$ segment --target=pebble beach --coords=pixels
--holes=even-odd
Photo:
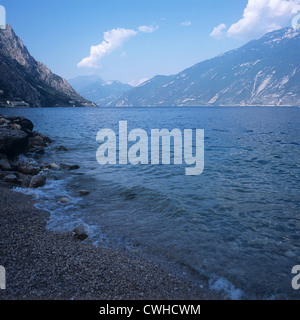
[[[0,244],[0,254],[1,264],[5,267],[7,276],[6,290],[0,290],[0,299],[9,300],[69,300],[73,299],[86,300],[141,300],[145,299],[184,300],[218,299],[219,297],[206,293],[198,286],[164,270],[159,266],[152,262],[144,260],[133,253],[123,252],[97,247],[91,244],[82,242],[74,237],[73,233],[63,233],[46,230],[46,225],[49,214],[34,207],[34,201],[31,197],[14,192],[8,184],[1,182],[0,187]]]

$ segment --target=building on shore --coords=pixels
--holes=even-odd
[[[27,103],[21,100],[17,100],[13,101],[7,101],[7,105],[10,107],[14,108],[15,107],[29,107],[31,106]]]

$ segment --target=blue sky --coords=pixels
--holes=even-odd
[[[81,75],[92,74],[99,74],[106,80],[118,80],[135,84],[159,74],[167,75],[176,73],[201,61],[240,46],[248,41],[258,37],[268,31],[289,25],[292,17],[292,8],[300,2],[296,0],[212,0],[208,1],[192,0],[62,0],[0,0],[0,4],[6,6],[7,16],[7,23],[11,24],[15,31],[22,39],[32,55],[38,60],[43,62],[54,72],[68,79]],[[91,46],[95,46],[93,54],[89,54]]]

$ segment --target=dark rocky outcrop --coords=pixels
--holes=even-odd
[[[36,188],[43,187],[46,183],[46,176],[43,174],[48,170],[76,170],[80,168],[80,166],[73,164],[66,164],[62,163],[58,165],[54,163],[50,164],[44,163],[38,163],[39,155],[45,153],[45,148],[49,146],[52,142],[50,138],[43,134],[33,131],[34,127],[33,123],[28,119],[21,117],[12,117],[0,115],[0,179],[8,183],[25,187]],[[19,160],[20,153],[30,158],[34,158],[35,161]],[[67,203],[72,200],[66,197],[59,200],[62,203]]]
[[[46,177],[39,175],[44,166],[33,165],[28,163],[19,162],[17,157],[21,154],[29,154],[37,156],[51,143],[51,139],[44,135],[33,131],[34,127],[33,123],[29,120],[22,117],[6,117],[0,114],[0,177],[6,182],[13,184],[17,184],[24,187],[28,187],[37,188],[43,186],[46,182]]]
[[[31,121],[22,117],[12,117],[0,115],[0,168],[3,164],[5,167],[5,161],[7,161],[22,153],[29,152],[34,148],[39,152],[39,149],[48,146],[52,142],[51,139],[44,135],[33,131],[34,126]]]

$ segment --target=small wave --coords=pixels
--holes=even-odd
[[[232,300],[240,300],[243,298],[244,294],[243,290],[238,289],[231,283],[226,279],[221,277],[222,278],[215,279],[215,277],[213,277],[209,282],[209,287],[210,289],[218,292],[223,294]]]
[[[60,180],[50,180],[44,187],[33,189],[17,187],[13,189],[16,192],[33,196],[38,202],[34,206],[38,209],[46,211],[50,213],[50,216],[46,228],[49,230],[63,232],[70,232],[80,225],[84,227],[89,236],[89,241],[96,245],[106,242],[106,237],[102,234],[100,226],[90,225],[83,221],[78,211],[78,205],[82,199],[81,197],[72,195],[71,193],[66,191],[66,181]],[[59,203],[59,198],[66,197],[70,199],[70,202],[65,204]]]

